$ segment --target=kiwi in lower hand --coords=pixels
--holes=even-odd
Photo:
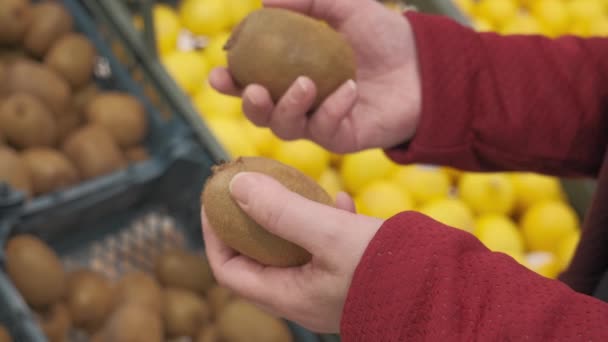
[[[306,76],[313,80],[317,88],[317,95],[312,108],[316,108],[322,101],[342,84],[356,76],[356,62],[354,52],[343,36],[328,26],[312,18],[289,10],[274,8],[264,8],[251,13],[236,27],[224,48],[227,52],[228,66],[231,74],[238,86],[243,87],[252,84],[259,84],[267,88],[276,103],[299,76]]]
[[[48,309],[40,312],[38,312],[38,323],[49,342],[65,342],[72,327],[71,318],[68,310],[66,306],[63,302],[57,302]]]
[[[58,39],[51,47],[44,58],[44,63],[68,81],[73,88],[78,88],[83,86],[91,80],[95,63],[96,51],[94,47],[87,37],[79,33],[69,33]]]
[[[232,179],[237,173],[246,171],[262,173],[275,179],[288,189],[310,200],[327,205],[334,205],[331,196],[311,178],[294,168],[274,160],[262,157],[242,157],[233,161],[212,167],[212,174],[206,181],[202,196],[202,200],[209,223],[220,239],[234,250],[265,265],[281,267],[297,266],[307,263],[311,258],[311,254],[303,248],[277,236],[269,232],[246,214],[233,199],[229,191],[229,185]]]
[[[11,144],[17,147],[22,148],[41,146],[53,146],[57,140],[57,128],[52,114],[38,98],[26,93],[14,93],[7,98],[0,106],[0,128],[7,139]]]
[[[182,249],[172,249],[163,252],[156,261],[155,266],[155,273],[161,284],[166,287],[171,287],[180,288],[192,291],[202,295],[213,285],[214,279],[211,269],[205,257]]]
[[[63,143],[62,150],[71,161],[75,164],[79,171],[82,179],[86,180],[105,175],[118,170],[126,166],[127,164],[125,156],[112,136],[106,129],[98,125],[90,124],[79,129],[70,135]]]
[[[163,315],[166,332],[169,337],[190,337],[194,338],[202,327],[209,321],[210,315],[209,309],[205,301],[199,296],[191,291],[175,288],[165,288],[163,295]]]
[[[14,190],[23,192],[28,197],[32,195],[33,191],[33,187],[27,164],[21,158],[17,151],[10,147],[6,146],[0,146],[0,182],[6,182]]]
[[[227,342],[243,342],[254,341],[277,342],[292,342],[293,338],[287,325],[285,322],[261,310],[249,302],[242,300],[234,300],[221,313],[216,322],[217,328],[222,339]]]
[[[34,193],[38,195],[49,193],[58,190],[63,189],[76,184],[79,180],[79,176],[78,171],[71,161],[65,155],[59,151],[51,148],[38,147],[36,148],[30,148],[22,152],[22,158],[27,165],[33,183]]]
[[[37,309],[45,309],[57,302],[63,297],[66,292],[67,278],[62,263],[57,255],[45,242],[34,236],[25,234],[12,237],[5,246],[6,266],[6,271],[17,289],[22,295],[28,304]]]
[[[30,0],[0,0],[0,45],[18,45],[22,40],[29,24],[31,20],[31,7]]]
[[[73,30],[73,20],[71,16],[67,11],[62,4],[52,1],[43,1],[32,5],[32,15],[31,22],[26,31],[23,44],[27,51],[35,57],[40,58],[44,56],[52,45],[60,38],[69,32]]]
[[[99,272],[87,269],[81,269],[71,272],[68,277],[67,304],[74,325],[90,332],[98,329],[103,325],[113,308],[114,302],[113,298],[114,294],[114,288],[109,279]]]

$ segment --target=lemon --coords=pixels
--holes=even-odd
[[[594,0],[570,0],[566,3],[572,22],[590,22],[598,19],[602,17],[604,13],[604,5],[600,1]]]
[[[314,179],[318,179],[322,173],[329,165],[329,152],[318,145],[308,140],[301,139],[299,140],[282,142],[276,149],[273,154],[273,158],[277,160],[293,167],[301,171]]]
[[[413,209],[413,202],[408,193],[397,185],[391,182],[383,180],[375,180],[361,189],[354,199],[358,212],[364,215],[375,217],[382,219],[387,219],[401,212]]]
[[[271,157],[276,149],[282,142],[271,130],[270,128],[262,127],[257,127],[247,119],[243,119],[243,124],[247,130],[247,134],[250,138],[252,143],[260,154],[262,156],[267,157]]]
[[[480,18],[476,18],[472,21],[473,27],[474,29],[479,32],[490,32],[494,31],[494,28],[492,23],[487,20]]]
[[[454,0],[455,3],[461,12],[470,16],[474,14],[475,5],[475,1],[473,0]]]
[[[473,234],[487,247],[493,251],[505,253],[522,254],[524,251],[524,241],[516,224],[507,216],[495,214],[485,214],[477,218]]]
[[[205,83],[209,70],[206,60],[199,54],[193,51],[176,51],[161,57],[161,60],[168,73],[172,76],[175,81],[187,94],[192,95]]]
[[[225,0],[184,0],[179,7],[179,13],[183,26],[196,35],[211,36],[228,29],[231,23],[230,13],[225,3]]]
[[[153,14],[155,37],[158,51],[162,55],[168,54],[176,50],[178,37],[181,29],[181,24],[178,16],[172,7],[164,4],[155,4],[153,8]],[[143,22],[141,24],[143,28]]]
[[[577,247],[580,240],[580,231],[576,231],[571,233],[566,236],[558,243],[556,251],[556,256],[559,261],[560,267],[562,269],[566,269],[570,263],[573,257]]]
[[[209,64],[211,68],[222,66],[227,66],[227,58],[225,50],[223,48],[230,36],[230,32],[222,32],[210,38],[208,45],[204,48],[203,53]]]
[[[461,200],[453,198],[446,198],[429,202],[418,209],[419,212],[432,218],[437,221],[449,226],[471,232],[473,231],[475,225],[473,212]]]
[[[549,200],[563,200],[565,196],[562,189],[561,184],[558,178],[534,173],[523,172],[519,173],[513,173],[509,175],[515,192],[516,200],[516,207],[519,212],[522,212],[538,202]]]
[[[230,21],[230,25],[235,25],[245,18],[248,14],[257,9],[261,7],[261,0],[225,0],[229,13]]]
[[[409,166],[400,167],[396,172],[393,177],[396,183],[404,187],[411,195],[416,204],[421,204],[435,199],[444,198],[448,196],[450,189],[450,180],[446,174],[441,172],[439,168],[420,165],[407,165]]]
[[[527,210],[522,217],[521,222],[521,226],[527,245],[530,250],[554,252],[557,248],[560,241],[570,234],[574,233],[579,227],[579,220],[574,210],[566,204],[559,201],[545,201],[536,204]]]
[[[196,108],[203,117],[219,117],[242,118],[244,117],[242,110],[242,98],[223,94],[219,92],[205,82],[205,85],[194,95],[193,102]]]
[[[590,36],[601,37],[608,37],[608,17],[605,16],[601,18],[594,21],[589,24],[588,31],[588,35]]]
[[[506,254],[513,258],[516,262],[525,267],[529,269],[530,267],[526,258],[526,255],[523,253],[504,253]]]
[[[494,213],[499,214],[508,215],[512,212],[515,202],[515,192],[508,176],[502,173],[466,173],[460,179],[458,186],[459,197],[477,214]]]
[[[571,20],[568,9],[563,1],[559,0],[536,0],[530,4],[530,10],[532,14],[544,28],[548,35],[555,36],[563,34],[568,30]]]
[[[502,34],[508,34],[506,35],[515,34],[524,34],[528,35],[533,34],[540,34],[543,29],[542,27],[535,18],[527,14],[520,14],[507,22],[501,31]]]
[[[334,168],[328,167],[321,175],[318,181],[319,185],[327,191],[335,200],[337,195],[343,188],[341,180],[338,173]]]
[[[346,190],[352,194],[355,194],[366,185],[375,180],[387,179],[397,169],[397,165],[388,158],[381,149],[371,149],[349,154],[343,156],[340,170],[340,174]]]
[[[557,277],[561,271],[557,257],[553,254],[549,252],[531,252],[526,255],[527,266],[533,271],[544,277],[552,279],[558,278]]]
[[[206,123],[213,134],[226,151],[233,159],[242,156],[256,156],[259,154],[253,145],[252,145],[244,127],[239,120],[222,118],[214,118],[206,120]]]
[[[500,28],[512,18],[518,14],[519,6],[517,2],[513,0],[480,0],[477,4],[475,11],[478,16],[486,20],[496,27]]]

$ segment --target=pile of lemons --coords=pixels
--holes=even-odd
[[[239,98],[222,95],[209,86],[207,79],[210,68],[226,65],[226,57],[222,48],[235,24],[252,11],[261,7],[261,0],[184,0],[175,8],[160,4],[156,5],[154,11],[157,45],[161,60],[178,85],[191,97],[202,118],[231,157],[246,156],[262,156],[274,159],[297,168],[314,179],[334,196],[340,191],[345,191],[353,197],[360,213],[385,219],[405,210],[416,210],[446,224],[472,233],[491,250],[508,254],[526,266],[542,275],[553,278],[568,264],[579,238],[579,219],[567,202],[558,179],[530,173],[468,173],[445,167],[421,165],[396,165],[379,149],[343,155],[336,155],[307,140],[281,141],[269,129],[256,127],[245,118]],[[517,2],[513,0],[488,0],[479,2],[461,1],[468,13],[479,13],[474,18],[479,23],[487,22],[487,28],[511,27],[525,15],[520,10],[520,5],[543,0]],[[389,1],[386,6],[396,6]]]

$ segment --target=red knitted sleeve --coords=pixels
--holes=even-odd
[[[488,170],[524,170],[564,176],[595,176],[601,164],[608,136],[608,39],[582,39],[574,37],[564,37],[554,40],[540,36],[502,36],[492,33],[478,33],[447,18],[407,11],[406,16],[411,23],[416,37],[422,83],[422,115],[416,134],[409,144],[385,151],[394,161],[402,163],[425,163],[447,165],[471,171]]]
[[[543,277],[527,269],[505,254],[491,252],[469,233],[446,226],[416,212],[405,212],[387,220],[368,247],[354,275],[343,313],[341,332],[344,341],[544,341],[554,340],[575,341],[608,341],[608,304],[574,291],[561,282]]]

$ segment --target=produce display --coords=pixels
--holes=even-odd
[[[111,276],[92,267],[67,268],[63,261],[48,244],[33,235],[17,235],[8,240],[5,246],[7,274],[29,307],[34,311],[37,324],[50,342],[63,342],[79,336],[93,342],[136,342],[173,341],[183,337],[200,342],[234,342],[257,341],[291,342],[294,338],[285,322],[262,311],[252,304],[217,284],[205,257],[184,248],[172,248],[156,251],[151,272],[132,270],[117,276]],[[6,329],[0,325],[0,342],[12,341]]]
[[[54,1],[0,0],[0,180],[25,193],[29,199],[59,191],[124,168],[130,163],[148,158],[146,148],[142,145],[148,130],[147,115],[143,106],[137,98],[127,92],[99,89],[95,82],[94,72],[97,56],[96,49],[86,36],[75,31],[72,17],[63,5]]]

